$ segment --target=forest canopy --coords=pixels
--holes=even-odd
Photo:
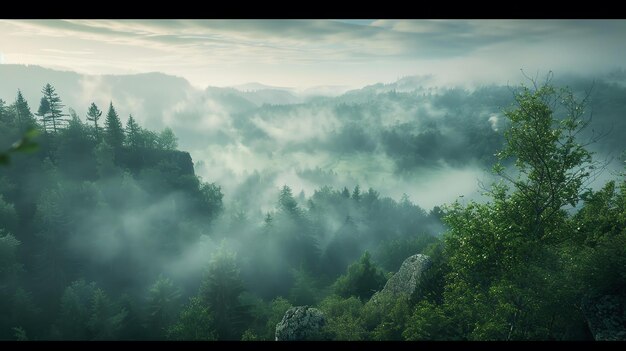
[[[271,206],[261,208],[262,174],[252,173],[228,203],[221,184],[198,177],[190,153],[178,149],[180,140],[169,126],[155,132],[141,126],[133,111],[118,110],[112,101],[102,109],[94,102],[77,110],[64,107],[62,92],[46,83],[35,113],[19,89],[12,104],[0,100],[0,135],[1,145],[0,191],[0,340],[275,340],[278,325],[291,307],[310,306],[324,316],[324,324],[313,337],[325,340],[582,340],[625,339],[624,317],[609,327],[602,327],[602,308],[626,311],[626,180],[622,171],[594,189],[590,184],[601,176],[606,165],[591,147],[604,139],[588,132],[592,125],[588,100],[568,88],[555,86],[551,79],[513,89],[511,101],[493,127],[473,128],[466,138],[477,162],[493,167],[493,183],[482,186],[484,199],[460,199],[425,210],[405,195],[397,200],[357,183],[318,187],[308,196],[288,184],[272,189]],[[350,157],[382,146],[400,173],[410,168],[432,166],[440,161],[465,163],[457,154],[463,147],[429,123],[414,131],[397,124],[381,132],[376,142],[355,118],[325,142]],[[410,293],[391,296],[383,293],[406,266],[403,262],[418,253],[428,257],[429,264]],[[348,103],[359,96],[347,92],[333,107],[341,116],[365,116],[364,105]],[[465,94],[448,91],[434,96],[433,103],[462,105]],[[266,105],[256,111],[264,118],[279,116],[292,107]],[[394,92],[380,93],[389,101],[404,103],[410,98]],[[299,170],[306,177],[333,178],[332,172]]]

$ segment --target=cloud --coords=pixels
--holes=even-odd
[[[391,20],[365,21],[307,20],[19,20],[0,21],[0,28],[4,34],[0,42],[16,63],[36,63],[50,65],[65,65],[91,73],[113,73],[121,70],[141,72],[160,71],[185,76],[197,85],[212,80],[231,80],[229,85],[261,80],[276,85],[293,85],[295,81],[304,86],[327,84],[363,84],[363,71],[378,80],[382,76],[389,80],[399,75],[436,73],[466,77],[467,73],[483,74],[493,68],[497,73],[488,73],[489,79],[506,79],[517,73],[518,68],[559,68],[578,69],[589,66],[622,66],[622,58],[626,52],[626,45],[622,39],[626,31],[626,21],[616,20]],[[502,72],[514,72],[503,78]]]

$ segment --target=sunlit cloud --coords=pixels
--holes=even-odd
[[[0,46],[5,54],[5,63],[32,64],[76,70],[92,74],[112,74],[157,71],[184,77],[199,87],[210,85],[222,86],[257,81],[279,86],[308,87],[319,85],[349,85],[355,87],[378,81],[392,81],[401,75],[428,74],[449,77],[451,70],[460,82],[476,71],[492,80],[505,81],[518,73],[519,68],[540,69],[585,70],[621,67],[626,45],[622,39],[626,31],[626,21],[585,20],[335,20],[0,20]],[[487,74],[484,69],[496,66]]]

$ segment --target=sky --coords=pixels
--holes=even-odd
[[[598,73],[624,68],[623,59],[626,55],[626,20],[0,20],[0,64],[31,64],[88,74],[123,74],[159,72],[182,77],[198,88],[209,86],[230,86],[254,82],[259,82],[267,85],[302,89],[323,86],[340,86],[354,88],[379,82],[391,82],[405,76],[420,75],[435,75],[439,84],[482,83],[488,82],[503,83],[520,80],[520,69],[532,74],[552,70],[556,73]]]

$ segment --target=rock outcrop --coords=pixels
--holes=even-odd
[[[285,312],[282,320],[276,325],[275,340],[278,341],[315,340],[320,340],[321,329],[325,324],[325,318],[322,312],[318,309],[307,306],[297,306],[291,308]]]
[[[583,304],[583,312],[588,324],[590,330],[593,335],[595,340],[600,341],[626,341],[626,299],[624,296],[607,295],[599,297],[586,299]]]
[[[389,294],[393,296],[401,294],[405,294],[411,296],[418,286],[421,280],[423,273],[431,267],[432,262],[428,256],[420,254],[416,254],[407,258],[402,264],[400,268],[387,282],[383,289],[372,296],[371,301],[376,302],[377,298],[382,294]]]

